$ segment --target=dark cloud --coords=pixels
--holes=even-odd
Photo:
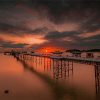
[[[88,17],[85,22],[84,20],[83,24],[82,22],[80,28],[81,31],[90,32],[94,32],[98,30],[100,30],[100,17],[99,19],[100,15],[100,14],[98,14],[94,15],[92,18],[88,19]]]
[[[82,34],[88,32],[94,32],[94,35],[96,31],[100,30],[100,1],[98,0],[0,0],[0,34],[11,34],[19,36],[27,35],[31,34],[32,35],[41,35],[45,34],[44,39],[48,40],[48,42],[36,46],[40,46],[52,45],[62,47],[67,47],[74,48],[79,47],[77,48],[86,47],[96,47],[100,48],[99,45],[100,40],[99,39],[100,35],[98,35],[91,37],[86,38],[88,37],[82,38],[84,37],[80,37],[77,35]],[[56,25],[61,25],[62,28],[63,26],[63,24],[67,24],[70,23],[70,24],[74,23],[77,25],[79,25],[79,28],[74,31],[66,31],[67,25],[66,26],[64,31],[59,31],[60,29],[57,30],[57,28],[54,30],[52,24],[57,27],[58,26]],[[5,47],[23,47],[27,44],[17,44],[9,43],[11,42],[6,43],[3,41],[0,43]]]
[[[6,34],[19,35],[21,36],[22,35],[26,32],[30,31],[26,29],[18,26],[14,26],[6,23],[0,23],[0,34]]]
[[[5,23],[0,23],[0,31],[1,33],[0,34],[10,34],[20,36],[22,36],[26,34],[26,35],[30,34],[31,35],[37,35],[41,34],[41,35],[45,33],[47,30],[48,32],[48,28],[44,27],[41,27],[34,29],[33,30],[22,26],[16,26]]]
[[[43,34],[49,31],[50,30],[46,27],[39,27],[41,28],[37,28],[32,31],[32,33],[38,34],[40,34],[38,33]]]
[[[48,32],[50,33],[46,34],[45,38],[48,40],[56,40],[54,39],[58,40],[62,39],[66,37],[72,37],[70,38],[77,37],[75,36],[79,34],[79,33],[75,31],[68,31],[62,32],[55,31],[51,32]]]
[[[48,40],[50,40],[45,44],[43,44],[43,46],[50,45],[51,46],[55,46],[65,48],[79,48],[83,49],[90,48],[100,48],[100,44],[99,46],[100,40],[100,35],[97,35],[89,37],[84,38],[82,37],[77,36],[82,33],[79,33],[74,31],[64,32],[60,32],[54,31],[56,32],[50,32],[44,37]],[[69,40],[70,38],[71,40],[72,41]]]
[[[5,45],[4,43],[2,47],[3,47],[6,48],[4,47],[9,48],[23,48],[29,44],[17,44],[5,43]]]
[[[23,44],[25,43],[21,44],[23,43],[15,44],[11,43],[13,42],[9,42],[3,41],[1,38],[0,40],[0,46],[4,48],[22,48],[28,45],[29,44]]]
[[[29,0],[29,3],[27,3],[32,5],[29,7],[37,8],[41,8],[41,6],[47,8],[49,13],[49,17],[48,15],[49,20],[57,24],[67,22],[65,21],[69,22],[67,21],[79,22],[84,20],[89,17],[90,17],[95,13],[100,13],[99,11],[100,9],[100,4],[99,0]]]
[[[100,1],[98,0],[7,0],[9,1],[4,0],[4,1],[2,0],[3,4],[3,5],[10,6],[12,5],[15,6],[19,4],[19,5],[23,5],[28,7],[32,9],[34,9],[38,11],[43,11],[43,8],[48,10],[49,14],[50,15],[47,15],[49,19],[50,20],[56,23],[61,23],[66,21],[67,18],[67,21],[81,21],[85,19],[87,17],[91,17],[91,15],[93,15],[95,13],[99,13],[100,7]],[[1,4],[2,6],[2,3]]]
[[[96,49],[94,48],[100,48],[100,44],[99,46],[100,42],[100,35],[97,35],[89,37],[85,38],[81,38],[83,37],[79,38],[79,36],[74,43],[73,41],[69,46],[69,48],[71,44],[72,45],[71,48],[75,48],[88,49],[89,48],[94,49],[92,48]]]

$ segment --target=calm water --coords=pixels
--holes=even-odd
[[[15,59],[14,57],[1,54],[0,57],[0,100],[44,100],[84,100],[88,99],[93,100],[96,98],[96,91],[95,72],[95,67],[91,65],[80,64],[78,63],[74,63],[66,61],[60,61],[52,60],[47,58],[31,57],[24,58],[24,60],[23,61]],[[9,93],[7,94],[4,93],[5,90],[9,90]],[[73,64],[73,68],[72,66]]]

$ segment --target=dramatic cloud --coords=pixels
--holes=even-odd
[[[31,44],[40,44],[45,42],[47,40],[42,39],[44,38],[40,36],[35,36],[29,35],[21,37],[12,35],[6,35],[0,34],[0,39],[7,42],[12,42],[14,44],[20,43]]]
[[[15,48],[19,47],[26,48],[24,47],[40,48],[49,46],[53,47],[66,48],[100,48],[99,44],[100,40],[99,41],[100,35],[100,1],[98,0],[0,0],[0,47],[10,47]]]

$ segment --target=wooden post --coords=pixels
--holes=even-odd
[[[100,65],[98,64],[97,64],[94,66],[95,70],[95,80],[96,90],[97,98],[100,98]]]

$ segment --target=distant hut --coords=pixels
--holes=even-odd
[[[86,54],[86,58],[94,58],[94,56],[93,52],[87,52]]]
[[[73,53],[69,52],[66,51],[62,53],[62,55],[63,57],[72,56],[72,54]]]
[[[94,58],[100,58],[100,52],[94,52]]]
[[[70,55],[70,56],[77,57],[81,57],[81,51],[77,49],[72,49],[70,50],[65,51],[71,54]]]
[[[72,56],[75,57],[81,57],[81,52],[77,51],[78,52],[72,52]]]
[[[86,58],[86,54],[88,54],[86,52],[82,52],[81,55],[81,57]]]
[[[62,56],[63,52],[57,51],[51,53],[55,56]]]
[[[91,50],[87,50],[86,52],[86,54],[87,52],[86,57],[91,58],[99,58],[100,56],[100,49],[89,49]]]
[[[100,58],[100,52],[87,52],[86,55],[87,58]]]

